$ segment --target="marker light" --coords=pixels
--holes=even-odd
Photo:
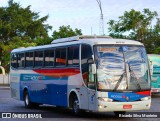
[[[104,107],[102,105],[98,105],[98,106],[100,109]]]

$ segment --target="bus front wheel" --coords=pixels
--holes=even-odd
[[[79,106],[79,102],[77,97],[75,96],[72,102],[72,110],[75,115],[78,115],[80,111]]]

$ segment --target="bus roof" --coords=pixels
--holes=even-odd
[[[91,39],[104,38],[113,38],[109,36],[98,36],[94,35],[96,36],[87,35],[81,36],[83,35],[79,36],[76,36],[64,38],[57,39],[52,41],[51,44],[65,43],[68,42],[74,41],[85,40],[83,39],[87,40],[85,39]]]
[[[19,48],[12,50],[12,52],[16,52],[25,51],[34,50],[46,48],[56,47],[68,45],[69,47],[69,45],[78,44],[90,44],[91,46],[96,45],[110,44],[114,45],[118,44],[127,45],[142,45],[143,47],[143,44],[137,41],[124,39],[114,39],[108,36],[76,36],[72,37],[64,38],[61,39],[53,40],[51,44],[47,45],[32,47],[23,48]]]

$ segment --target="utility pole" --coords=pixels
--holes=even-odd
[[[99,33],[100,35],[104,35],[104,25],[103,14],[101,5],[101,1],[100,0],[96,0],[99,6],[101,14],[100,15],[99,28]]]

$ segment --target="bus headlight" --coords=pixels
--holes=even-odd
[[[109,98],[103,97],[98,97],[98,100],[108,102],[112,102],[114,100]]]
[[[141,98],[141,102],[142,101],[150,100],[152,98],[150,96],[148,97]]]

